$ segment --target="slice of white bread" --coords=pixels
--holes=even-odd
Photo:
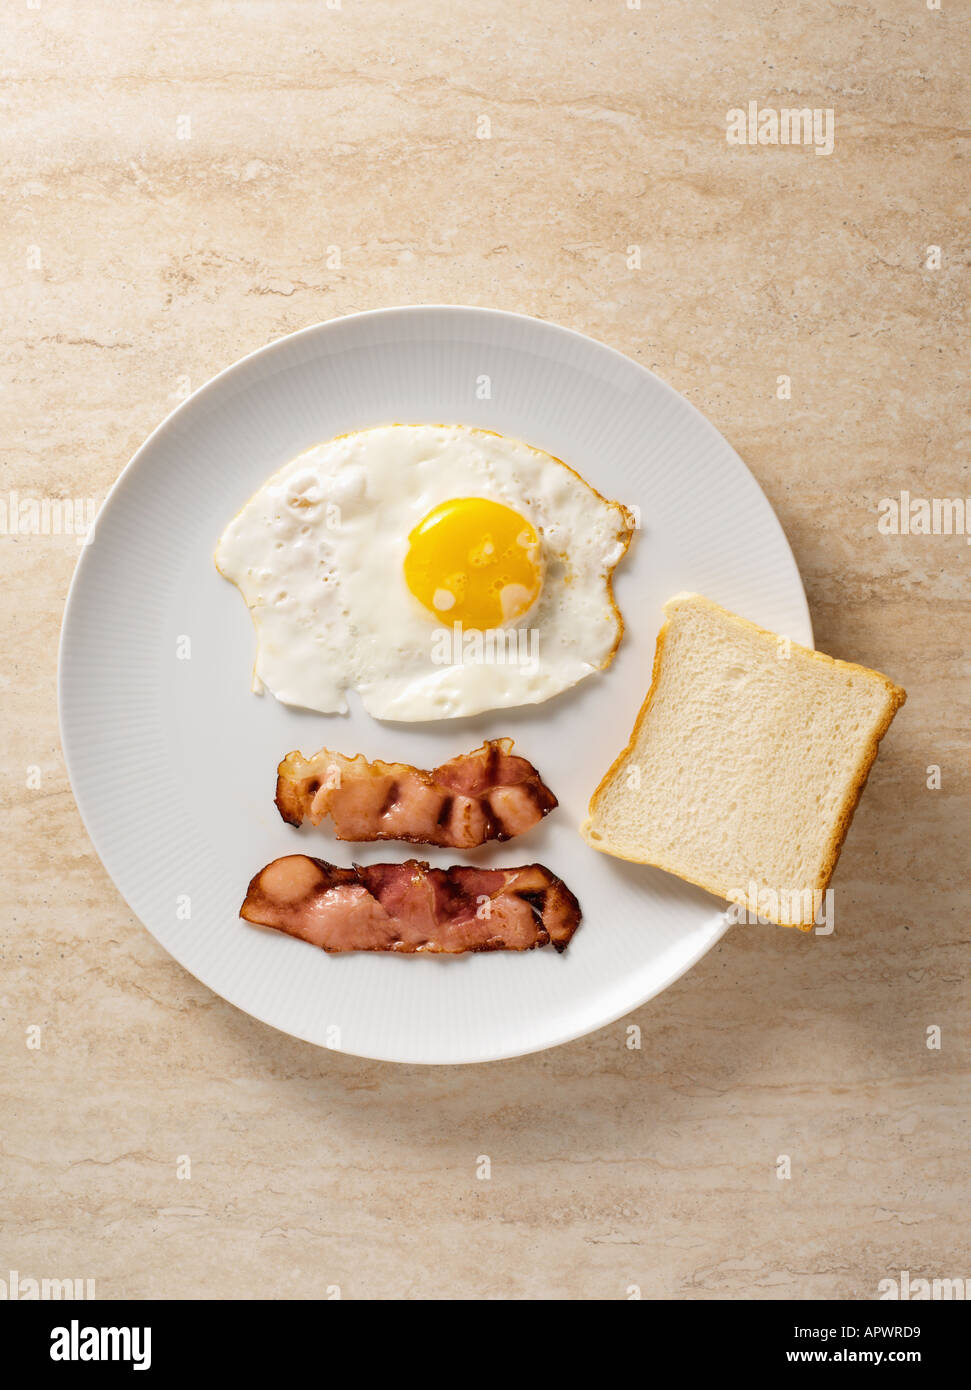
[[[594,848],[634,862],[654,865],[745,907],[748,918],[810,928],[882,738],[907,695],[879,672],[828,657],[762,629],[697,594],[680,594],[665,604],[665,621],[657,637],[652,682],[627,745],[594,792],[581,833]]]

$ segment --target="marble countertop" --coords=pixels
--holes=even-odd
[[[771,928],[733,931],[679,983],[626,1020],[547,1054],[467,1069],[400,1068],[316,1050],[246,1018],[186,974],[139,925],[106,876],[79,820],[59,747],[55,691],[58,626],[78,547],[65,537],[0,535],[5,595],[2,758],[7,840],[0,983],[0,1275],[94,1278],[100,1296],[426,1298],[875,1298],[882,1278],[969,1276],[961,1228],[966,1213],[969,768],[969,555],[966,535],[882,534],[880,499],[968,497],[966,424],[961,415],[968,333],[961,81],[970,48],[954,0],[786,6],[766,0],[573,0],[525,7],[506,0],[235,3],[12,0],[3,10],[1,496],[101,498],[136,447],[187,391],[255,347],[317,320],[389,303],[454,302],[517,309],[588,332],[654,370],[697,405],[738,449],[775,506],[803,573],[820,649],[882,669],[910,692],[877,762],[838,867],[839,929],[825,941]],[[768,142],[782,108],[832,112],[832,144],[732,143],[730,112],[751,109]]]

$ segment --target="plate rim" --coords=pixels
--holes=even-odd
[[[56,684],[59,740],[73,798],[87,837],[113,887],[139,924],[177,965],[217,997],[275,1031],[320,1049],[394,1065],[459,1066],[499,1062],[542,1053],[602,1030],[645,1005],[683,977],[724,938],[730,924],[726,919],[688,958],[636,1002],[610,1014],[591,1027],[582,1024],[536,1046],[503,1048],[484,1054],[443,1058],[396,1056],[331,1047],[268,1018],[204,980],[167,945],[160,940],[131,903],[110,870],[82,800],[65,729],[68,696],[65,662],[67,635],[82,580],[90,542],[106,509],[114,503],[141,459],[160,436],[172,429],[180,416],[202,394],[259,357],[270,356],[284,345],[350,321],[409,317],[435,313],[521,321],[607,353],[643,373],[670,398],[687,408],[707,432],[718,439],[748,476],[773,517],[798,582],[802,609],[810,642],[814,642],[812,620],[802,576],[785,529],[758,479],[730,442],[696,405],[652,370],[613,346],[578,330],[540,316],[488,306],[451,303],[420,303],[382,307],[335,315],[274,338],[233,361],[205,381],[169,411],[133,453],[105,494],[73,569],[63,609],[58,642]],[[717,900],[712,900],[713,917]]]

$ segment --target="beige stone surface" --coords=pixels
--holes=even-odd
[[[701,408],[745,458],[776,508],[803,572],[821,650],[880,667],[910,691],[871,778],[838,870],[840,918],[833,938],[737,928],[685,978],[630,1019],[548,1054],[469,1069],[398,1068],[314,1050],[238,1014],[171,961],[126,908],[95,856],[75,808],[58,743],[55,691],[57,633],[77,548],[63,538],[2,536],[4,877],[0,991],[0,1273],[93,1277],[103,1297],[318,1297],[337,1285],[345,1298],[625,1298],[633,1285],[647,1298],[874,1297],[881,1277],[971,1275],[966,1247],[969,629],[971,552],[964,536],[879,535],[876,506],[883,496],[967,497],[966,173],[960,92],[970,50],[958,0],[780,4],[770,0],[411,1],[11,0],[2,9],[0,495],[102,497],[137,445],[186,391],[250,350],[303,325],[363,308],[418,301],[484,304],[532,313],[589,332],[652,368]],[[727,144],[726,111],[749,104],[834,109],[835,151]],[[480,1154],[491,1156],[492,1179],[475,1178]],[[177,1180],[178,1156],[191,1156],[191,1181]],[[641,1028],[641,1050],[627,1049],[627,1024]]]

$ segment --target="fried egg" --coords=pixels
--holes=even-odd
[[[512,438],[459,425],[393,425],[354,432],[307,450],[272,475],[229,524],[216,546],[216,568],[240,589],[257,629],[253,689],[267,688],[282,702],[326,713],[347,711],[346,691],[356,690],[369,714],[380,719],[410,721],[449,718],[546,700],[609,664],[622,634],[623,622],[612,597],[611,574],[629,544],[634,520],[625,506],[606,500],[562,461]]]

